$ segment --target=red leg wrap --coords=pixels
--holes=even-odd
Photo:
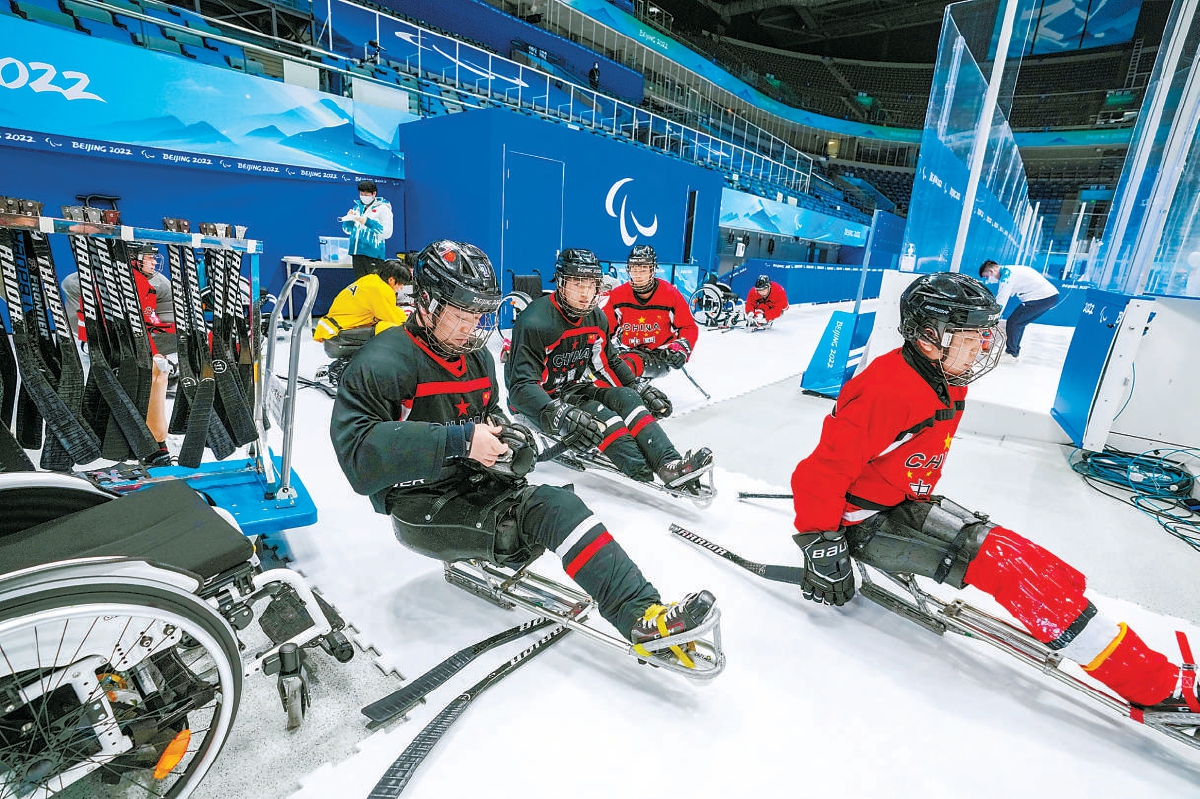
[[[995,527],[989,532],[979,552],[969,565],[965,575],[965,582],[991,595],[1041,642],[1050,642],[1060,637],[1089,605],[1084,595],[1086,580],[1083,574],[1044,548],[1005,528]]]
[[[642,358],[639,354],[632,352],[623,352],[620,356],[633,373],[635,377],[640,377],[644,372],[644,363]]]
[[[1162,654],[1148,647],[1136,633],[1122,624],[1120,636],[1090,664],[1084,666],[1091,676],[1106,685],[1129,702],[1139,705],[1152,705],[1167,699],[1173,692],[1181,670]]]

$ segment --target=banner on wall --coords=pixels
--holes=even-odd
[[[357,106],[349,99],[106,40],[0,15],[0,40],[6,44],[0,63],[0,125],[13,129],[137,147],[163,147],[170,151],[263,163],[400,178],[404,175],[403,155],[396,150],[398,126],[419,118],[399,109]]]
[[[42,134],[32,131],[0,127],[0,146],[26,150],[33,150],[154,165],[215,171],[314,182],[354,184],[365,178],[371,178],[380,186],[402,184],[401,180],[372,175],[311,168],[266,162],[243,158],[229,158],[147,146],[132,145],[75,137]]]
[[[812,210],[760,197],[724,187],[722,192],[720,222],[722,227],[795,237],[813,241],[860,247],[866,245],[869,226]]]

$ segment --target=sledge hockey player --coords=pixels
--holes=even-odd
[[[780,284],[770,280],[767,275],[759,275],[755,282],[754,288],[749,292],[745,304],[747,326],[756,329],[761,329],[767,327],[782,315],[789,307],[786,292]]]
[[[327,356],[336,360],[327,367],[327,380],[336,387],[348,361],[366,341],[386,329],[403,325],[407,317],[405,311],[398,306],[401,296],[412,279],[411,270],[399,260],[389,259],[382,264],[377,273],[369,273],[353,282],[336,296],[327,314],[317,322],[313,335],[314,340],[322,343]]]
[[[656,475],[670,491],[699,497],[704,491],[698,479],[713,467],[712,453],[706,446],[682,458],[656,420],[669,416],[673,409],[669,399],[646,379],[635,376],[625,362],[616,355],[605,314],[595,306],[603,272],[595,254],[585,249],[564,249],[556,259],[556,292],[535,299],[515,320],[505,372],[510,408],[530,418],[548,435],[571,438],[583,450],[598,448],[623,474],[642,482],[652,482]]]
[[[964,407],[968,384],[997,366],[1003,346],[982,347],[986,336],[1003,336],[997,328],[1002,309],[976,279],[953,272],[918,277],[900,298],[902,347],[879,357],[844,386],[813,453],[799,463],[792,476],[797,544],[805,555],[804,597],[841,606],[854,597],[853,557],[885,572],[921,575],[958,588],[971,585],[991,595],[1044,645],[1081,665],[1088,674],[1137,707],[1156,712],[1200,713],[1190,674],[1147,646],[1130,627],[1103,614],[1086,598],[1084,575],[1045,549],[1018,534],[933,494]]]
[[[618,286],[610,292],[604,311],[622,357],[635,376],[653,379],[667,375],[670,369],[682,369],[687,362],[697,342],[699,332],[686,299],[672,284],[656,277],[657,257],[654,248],[648,245],[634,245],[627,259],[628,282]]]
[[[484,346],[495,328],[495,312],[501,299],[495,274],[485,253],[472,245],[443,240],[429,245],[418,256],[413,269],[417,311],[405,327],[391,327],[368,341],[346,368],[333,409],[329,432],[342,469],[356,493],[369,495],[375,511],[390,514],[397,539],[418,553],[446,561],[478,559],[519,569],[549,549],[557,554],[567,574],[597,601],[600,614],[637,647],[662,638],[677,638],[682,663],[690,632],[701,626],[715,610],[714,595],[703,589],[667,605],[608,531],[569,487],[528,484],[524,478],[537,458],[531,431],[506,419],[500,408],[494,360]]]

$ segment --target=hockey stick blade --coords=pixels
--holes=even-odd
[[[738,497],[739,501],[750,499],[793,499],[793,494],[789,493],[762,493],[746,492],[738,491]]]
[[[800,584],[804,576],[804,568],[782,565],[762,564],[747,560],[724,548],[672,522],[670,532],[737,565],[742,568],[768,580],[792,584]]]
[[[362,708],[362,713],[371,719],[368,729],[375,729],[407,711],[423,700],[426,695],[444,683],[483,653],[549,625],[554,621],[548,618],[535,618],[517,626],[501,632],[458,651],[404,687]]]
[[[449,728],[465,711],[471,702],[492,685],[560,640],[571,628],[558,624],[551,631],[493,671],[457,697],[417,734],[401,755],[394,761],[368,795],[367,799],[396,799],[411,780],[416,770]]]

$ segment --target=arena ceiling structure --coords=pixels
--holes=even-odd
[[[695,30],[703,30],[753,43],[804,53],[879,61],[933,63],[947,0],[664,0],[656,3],[673,15],[675,26]]]

